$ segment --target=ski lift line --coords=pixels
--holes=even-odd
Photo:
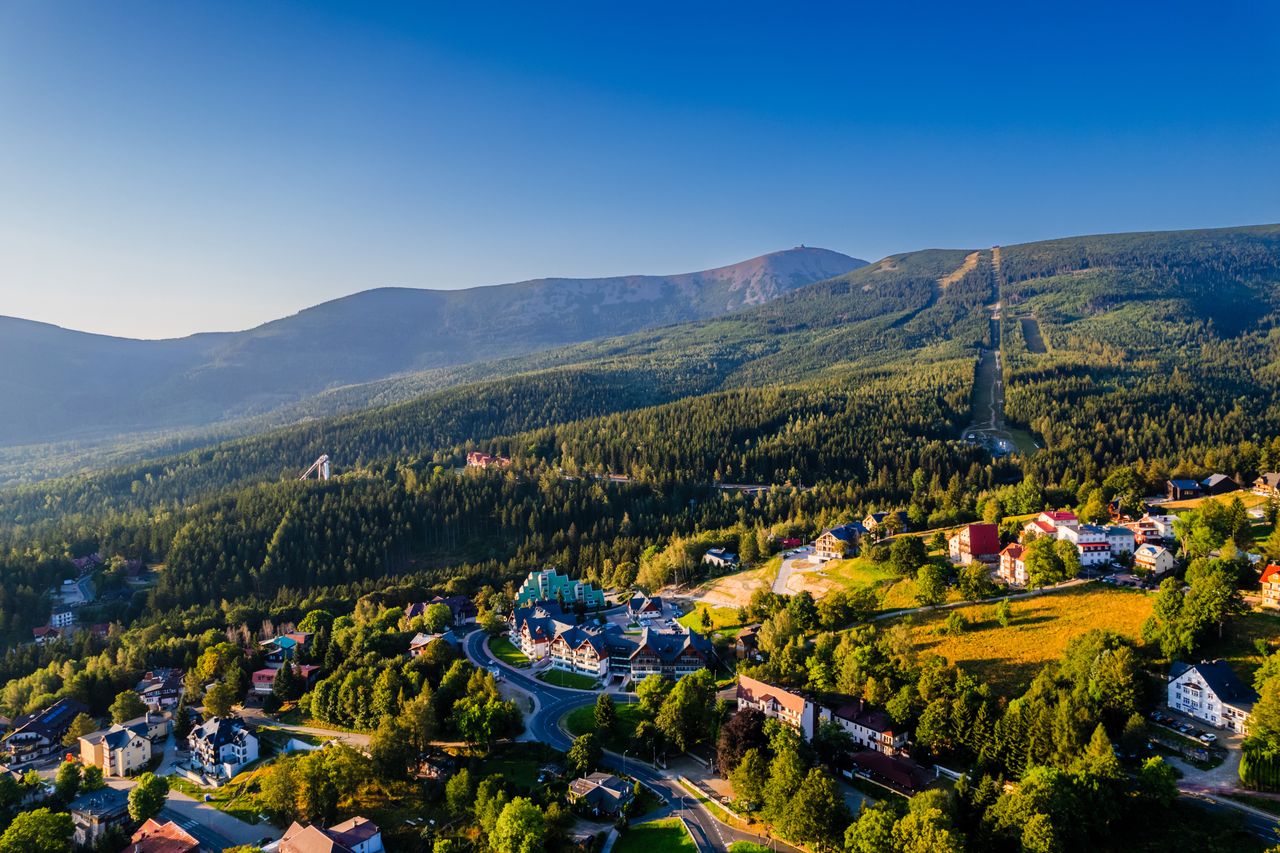
[[[326,480],[330,479],[330,457],[326,454],[321,454],[312,464],[299,478],[299,480],[307,480],[314,472],[317,480]]]

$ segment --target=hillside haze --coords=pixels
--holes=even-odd
[[[133,340],[85,333],[16,318],[0,317],[0,389],[9,415],[0,422],[0,445],[7,446],[196,426],[265,414],[329,389],[372,382],[401,374],[451,367],[720,315],[764,303],[809,284],[851,272],[866,262],[824,249],[798,247],[715,269],[668,276],[643,275],[589,279],[544,279],[456,290],[378,288],[327,302],[244,332],[200,334],[173,340]]]

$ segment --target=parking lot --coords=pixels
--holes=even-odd
[[[1203,743],[1201,735],[1211,735],[1214,739],[1205,747],[1222,757],[1221,763],[1208,769],[1203,769],[1186,760],[1175,757],[1167,759],[1183,772],[1183,782],[1190,785],[1229,789],[1239,787],[1240,746],[1245,736],[1223,729],[1217,729],[1205,723],[1166,707],[1157,712],[1165,722],[1161,722],[1148,715],[1148,719],[1153,725],[1185,737],[1192,738]]]

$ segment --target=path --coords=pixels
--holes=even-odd
[[[796,555],[792,557],[783,557],[778,574],[772,585],[772,591],[777,594],[790,594],[787,588],[787,584],[795,568],[809,568],[809,558],[813,550],[812,546],[804,546],[792,552]]]
[[[259,709],[251,708],[242,708],[239,715],[253,725],[279,729],[284,731],[338,740],[356,748],[365,748],[370,744],[371,735],[366,733],[351,732],[306,725],[285,723],[267,715]]]

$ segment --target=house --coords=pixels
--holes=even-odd
[[[176,668],[158,668],[146,672],[134,689],[147,707],[153,711],[173,710],[180,703],[184,690],[184,671]]]
[[[43,645],[47,643],[55,641],[60,638],[61,634],[59,629],[47,625],[38,627],[32,629],[33,639],[36,645]]]
[[[1271,497],[1280,497],[1280,472],[1270,472],[1261,474],[1253,483],[1253,491],[1259,495]]]
[[[518,591],[515,600],[515,605],[519,607],[542,601],[562,601],[566,605],[581,603],[588,609],[600,609],[606,605],[603,591],[588,583],[570,578],[554,569],[530,572]]]
[[[806,741],[811,739],[816,729],[817,707],[805,694],[768,684],[740,674],[737,680],[737,700],[739,708],[752,708],[760,711],[767,717],[780,719],[798,729]]]
[[[431,601],[411,603],[406,607],[405,616],[410,620],[426,614],[427,608],[434,605],[445,605],[451,610],[451,625],[459,627],[474,624],[478,616],[478,609],[472,601],[464,596],[451,596],[447,597],[435,596]]]
[[[172,820],[162,824],[150,817],[131,837],[130,844],[122,853],[197,853],[200,847],[200,842]]]
[[[976,561],[993,564],[998,562],[1001,550],[997,525],[993,523],[976,523],[966,525],[953,534],[948,541],[950,559],[953,564],[967,565]]]
[[[61,742],[75,716],[88,711],[87,707],[75,699],[65,698],[57,701],[46,709],[21,717],[14,721],[14,728],[4,740],[9,756],[8,765],[15,769],[57,755],[64,749]]]
[[[703,555],[703,563],[724,569],[733,568],[737,566],[739,562],[738,555],[723,548],[711,548]]]
[[[1150,543],[1145,543],[1137,548],[1134,553],[1134,567],[1147,572],[1157,577],[1165,574],[1173,569],[1175,562],[1172,553],[1162,546]]]
[[[659,629],[650,627],[644,629],[639,640],[633,640],[616,629],[609,634],[607,645],[610,653],[610,675],[626,676],[637,682],[654,673],[675,679],[708,667],[714,654],[711,642],[697,632],[676,624],[668,628]],[[620,659],[623,654],[627,658],[624,666]]]
[[[803,544],[801,539],[794,537],[788,537],[780,539],[779,546],[784,550],[798,548]]]
[[[561,630],[573,627],[574,623],[569,621],[556,601],[538,601],[529,606],[514,608],[508,622],[510,640],[524,655],[532,660],[538,660],[547,656],[551,642]]]
[[[461,650],[461,642],[451,629],[447,629],[438,633],[417,632],[410,642],[408,649],[410,657],[417,657],[424,653],[431,644],[437,640],[441,640]]]
[[[859,523],[850,523],[827,529],[814,542],[814,556],[820,559],[834,559],[856,555],[862,537],[868,531]]]
[[[735,640],[735,652],[738,660],[747,660],[758,661],[763,658],[759,650],[758,635],[761,628],[759,624],[744,627],[738,631]]]
[[[289,633],[260,641],[259,646],[264,654],[264,661],[267,666],[274,669],[280,669],[285,662],[294,660],[299,650],[307,645],[310,635],[302,633]]]
[[[1079,521],[1075,513],[1066,510],[1042,512],[1034,519],[1026,524],[1023,529],[1024,536],[1037,536],[1042,535],[1057,536],[1059,527],[1074,529],[1079,526]]]
[[[1221,495],[1239,490],[1240,486],[1231,478],[1223,474],[1219,474],[1215,473],[1204,480],[1201,483],[1203,493],[1207,495]]]
[[[283,667],[277,668],[268,667],[256,671],[251,674],[251,689],[255,695],[266,695],[272,693],[276,676]],[[298,680],[308,689],[315,685],[321,666],[312,664],[293,664],[293,671]]]
[[[1111,555],[1107,529],[1096,525],[1086,524],[1075,527],[1062,526],[1057,529],[1058,540],[1071,542],[1077,549],[1082,567],[1107,564],[1111,561]]]
[[[279,841],[262,848],[267,851],[275,850],[279,853],[384,853],[385,849],[380,829],[374,822],[362,817],[355,817],[326,829],[313,825],[304,825],[295,821],[287,828]]]
[[[570,783],[567,797],[570,803],[582,805],[595,816],[615,817],[621,814],[627,805],[634,797],[633,787],[612,774],[596,772],[574,780]]]
[[[1024,558],[1025,550],[1023,545],[1016,543],[1012,543],[1001,551],[998,575],[1006,584],[1018,586],[1024,586],[1029,582]]]
[[[479,452],[469,452],[467,456],[466,465],[472,468],[486,469],[492,467],[501,469],[505,469],[511,465],[511,459],[500,455],[491,455]]]
[[[1123,525],[1134,533],[1136,546],[1149,542],[1159,543],[1172,541],[1176,538],[1174,534],[1173,526],[1176,516],[1148,514],[1134,522]]]
[[[1202,484],[1194,479],[1170,479],[1167,484],[1168,499],[1173,501],[1197,498],[1202,495]]]
[[[1125,526],[1117,525],[1111,525],[1104,528],[1110,552],[1113,558],[1120,555],[1134,553],[1136,546],[1136,537],[1134,531]]]
[[[42,782],[30,787],[26,787],[25,772],[4,767],[0,767],[0,775],[7,776],[17,787],[19,798],[17,802],[10,804],[22,810],[38,804],[48,799],[52,792],[52,782]]]
[[[79,847],[92,847],[107,833],[116,828],[126,828],[131,822],[128,807],[128,797],[125,791],[109,787],[105,787],[82,795],[71,802],[68,807],[73,822],[73,841]]]
[[[629,618],[633,621],[637,621],[662,618],[664,614],[663,598],[657,596],[651,597],[640,594],[636,594],[628,601],[627,610]]]
[[[57,629],[64,629],[72,627],[76,624],[76,615],[74,610],[65,605],[61,605],[54,608],[51,612],[49,623],[50,626]]]
[[[870,533],[874,533],[883,526],[889,531],[903,532],[909,530],[909,518],[907,512],[903,510],[899,510],[892,512],[877,512],[869,513],[861,522],[862,526]]]
[[[857,773],[905,794],[911,795],[927,788],[936,779],[936,775],[906,756],[888,755],[882,752],[868,750],[855,753],[851,758]]]
[[[575,626],[556,634],[549,647],[552,667],[589,676],[603,678],[608,676],[610,669],[610,657],[602,632],[591,631],[579,626]]]
[[[1262,572],[1260,579],[1261,596],[1265,605],[1280,607],[1280,564],[1268,564]]]
[[[907,741],[906,732],[884,711],[868,704],[860,698],[855,698],[830,707],[822,707],[819,711],[819,721],[833,721],[850,734],[853,740],[860,746],[887,754],[893,754],[905,748]]]
[[[1170,708],[1201,720],[1214,726],[1243,734],[1247,733],[1249,716],[1258,697],[1256,692],[1242,682],[1223,660],[1215,660],[1192,664],[1174,662],[1170,668],[1167,703]]]
[[[232,778],[247,765],[257,760],[259,753],[259,739],[241,719],[233,717],[219,718],[215,717],[192,729],[188,737],[188,744],[191,754],[191,768],[215,780],[226,780]]]
[[[79,738],[80,759],[83,764],[100,767],[105,776],[129,776],[146,767],[153,755],[153,746],[146,723],[115,724],[108,729],[92,733]]]

